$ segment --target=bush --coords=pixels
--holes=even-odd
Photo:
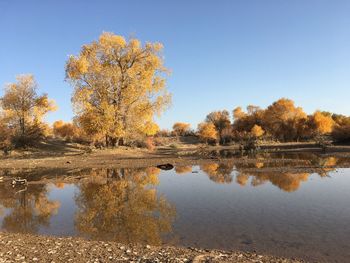
[[[350,125],[346,125],[342,126],[336,125],[338,126],[335,126],[331,134],[331,137],[337,142],[350,142]]]

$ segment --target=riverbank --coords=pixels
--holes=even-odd
[[[0,156],[0,169],[36,169],[40,168],[59,169],[108,168],[134,168],[154,166],[169,163],[173,165],[197,165],[201,163],[227,161],[227,159],[235,163],[254,163],[263,159],[270,162],[281,162],[281,157],[275,158],[272,156],[285,155],[282,159],[286,159],[294,155],[298,158],[292,157],[296,162],[303,159],[301,155],[305,155],[309,154],[345,158],[350,157],[350,146],[328,146],[325,150],[313,143],[289,143],[270,145],[261,145],[260,150],[255,153],[240,153],[237,145],[229,146],[178,145],[177,147],[168,146],[158,147],[151,151],[146,149],[123,147],[112,149],[92,149],[83,145],[64,143],[60,142],[55,144],[43,144],[39,147],[14,152],[9,156]]]
[[[92,241],[84,240],[79,238],[67,237],[61,238],[57,237],[39,236],[24,234],[0,233],[0,263],[21,262],[122,262],[191,262],[195,263],[208,262],[233,262],[242,263],[251,262],[262,263],[266,262],[275,263],[291,263],[306,262],[301,260],[281,258],[253,253],[234,251],[208,250],[193,248],[186,248],[166,246],[130,245],[126,245],[114,242]]]

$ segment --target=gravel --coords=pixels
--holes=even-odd
[[[127,245],[114,242],[94,241],[90,241],[72,237],[61,238],[57,237],[38,236],[26,234],[0,233],[0,263],[15,262],[66,262],[92,262],[132,262],[136,263],[141,262],[173,262],[178,263],[191,262],[195,263],[210,262],[239,262],[237,263],[250,262],[262,263],[266,262],[289,263],[306,262],[300,260],[280,258],[276,257],[236,251],[207,250],[194,248],[188,248],[165,246],[158,247],[147,245]]]

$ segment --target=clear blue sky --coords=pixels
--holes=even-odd
[[[96,40],[101,32],[107,31],[126,36],[135,36],[143,41],[157,41],[163,43],[165,47],[164,53],[166,64],[173,72],[168,81],[168,88],[173,94],[173,107],[164,114],[159,123],[164,128],[170,128],[175,121],[189,122],[195,127],[210,111],[224,109],[231,110],[237,106],[258,105],[264,107],[280,97],[289,97],[311,114],[315,109],[320,109],[350,115],[350,0],[242,0],[154,1],[150,0],[128,1],[34,1],[0,0],[0,85],[15,81],[15,75],[22,73],[32,73],[36,76],[41,92],[46,92],[59,104],[59,110],[48,117],[49,122],[58,119],[70,120],[72,115],[70,100],[72,89],[64,80],[64,70],[65,62],[69,54],[77,54],[82,44]]]

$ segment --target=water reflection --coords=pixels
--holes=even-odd
[[[60,202],[48,199],[47,195],[48,187],[47,185],[35,185],[28,187],[25,186],[13,188],[10,184],[0,184],[0,198],[1,212],[3,216],[2,221],[2,229],[13,232],[33,233],[37,233],[39,228],[42,226],[49,226],[51,216],[57,214],[58,210],[60,206]]]
[[[232,176],[232,172],[234,168],[234,165],[229,163],[207,163],[209,164],[204,164],[200,166],[200,169],[206,173],[213,182],[220,183],[231,183],[233,179]]]
[[[350,254],[350,229],[348,225],[350,218],[350,210],[348,205],[350,182],[349,177],[350,169],[339,169],[335,167],[350,167],[350,159],[332,156],[301,155],[258,155],[254,159],[244,158],[237,160],[221,159],[216,162],[204,163],[200,166],[178,165],[171,170],[161,170],[155,167],[132,169],[89,169],[64,171],[10,170],[0,170],[0,176],[4,176],[4,182],[0,183],[0,225],[2,230],[17,232],[57,235],[74,235],[86,237],[91,239],[112,240],[125,243],[144,243],[158,245],[162,243],[224,249],[256,250],[262,253],[302,257],[306,259],[330,261],[337,258],[341,263]],[[28,187],[11,187],[10,179],[19,176],[28,179]]]
[[[158,185],[158,175],[160,170],[156,168],[136,169],[138,170],[124,169],[115,170],[109,169],[102,169],[93,171],[89,180],[79,183],[79,193],[76,197],[77,212],[75,218],[75,225],[80,233],[91,238],[115,240],[127,243],[148,243],[158,245],[162,243],[162,236],[171,232],[172,228],[172,223],[175,216],[175,208],[168,202],[164,196],[158,196],[156,191],[152,186]],[[116,180],[108,180],[112,178]]]

